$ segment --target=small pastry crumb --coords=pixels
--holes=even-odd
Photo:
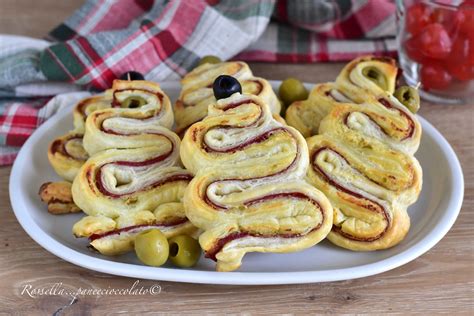
[[[47,182],[41,185],[39,192],[40,197],[43,202],[47,203],[48,207],[48,212],[55,215],[72,213],[76,213],[82,210],[74,204],[71,192],[71,183],[63,181],[57,182]]]

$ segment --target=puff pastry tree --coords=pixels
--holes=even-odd
[[[134,238],[141,231],[152,228],[159,228],[168,238],[177,234],[193,233],[196,229],[186,218],[181,201],[186,187],[193,176],[179,165],[180,138],[169,130],[174,121],[169,99],[156,83],[141,80],[135,81],[115,80],[112,89],[107,92],[113,107],[97,109],[87,116],[83,145],[90,157],[81,167],[73,182],[72,191],[74,202],[88,215],[74,225],[73,232],[76,236],[89,238],[92,246],[103,254],[113,255],[132,250]]]
[[[397,73],[395,60],[368,56],[357,59],[348,64],[342,71],[335,82],[316,85],[307,100],[293,103],[287,111],[287,122],[308,137],[316,135],[307,139],[310,153],[310,168],[308,172],[309,181],[328,196],[334,208],[334,226],[327,238],[338,246],[354,250],[371,250],[384,249],[395,245],[403,239],[409,230],[410,222],[406,208],[417,200],[422,184],[422,173],[419,163],[413,156],[419,146],[421,134],[421,126],[417,118],[393,96]]]
[[[208,257],[217,261],[217,271],[231,271],[240,267],[243,256],[248,252],[288,252],[300,250],[313,246],[326,237],[332,226],[332,208],[328,200],[322,193],[306,182],[304,178],[308,168],[308,150],[305,140],[298,131],[275,120],[272,116],[269,106],[258,96],[237,93],[210,105],[208,109],[208,115],[203,121],[193,124],[187,131],[183,139],[181,149],[181,159],[186,168],[196,175],[186,190],[184,200],[186,215],[193,223],[204,231],[198,241]]]

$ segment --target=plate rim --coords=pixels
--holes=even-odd
[[[445,213],[441,215],[439,222],[427,234],[407,249],[388,258],[368,264],[359,265],[355,267],[314,271],[264,272],[222,272],[150,267],[128,263],[117,262],[99,258],[81,253],[62,244],[42,230],[26,209],[24,202],[21,198],[19,176],[22,170],[20,166],[25,159],[27,148],[31,147],[42,132],[70,113],[66,110],[55,114],[35,130],[22,147],[13,165],[9,180],[9,193],[11,205],[17,220],[25,231],[35,242],[54,255],[72,264],[91,270],[114,275],[154,280],[206,284],[251,285],[297,284],[327,282],[354,279],[379,274],[401,266],[424,254],[433,247],[446,235],[457,219],[463,202],[464,192],[464,178],[461,165],[455,151],[441,133],[430,123],[417,114],[424,131],[428,131],[441,149],[449,164],[452,177],[452,196],[447,206]],[[162,82],[163,87],[175,85],[177,82]],[[282,81],[270,80],[272,87],[277,85]],[[304,83],[308,88],[315,85],[310,83]]]

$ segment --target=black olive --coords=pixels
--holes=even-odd
[[[122,74],[119,79],[122,80],[132,80],[130,81],[137,80],[145,80],[144,76],[140,73],[135,71],[129,71]]]
[[[213,91],[214,95],[217,100],[226,98],[230,97],[233,93],[242,93],[242,88],[238,80],[231,76],[225,75],[219,75],[215,80],[213,84]]]
[[[94,94],[96,93],[100,93],[104,91],[104,89],[96,87],[92,85],[87,85],[86,88],[86,90]]]

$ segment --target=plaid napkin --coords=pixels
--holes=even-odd
[[[363,54],[394,54],[396,48],[394,39],[395,29],[395,6],[391,0],[362,0],[358,1],[340,0],[329,1],[247,0],[172,1],[158,0],[88,0],[81,8],[49,34],[48,41],[21,37],[0,35],[0,165],[11,164],[22,144],[40,124],[69,102],[81,95],[80,90],[102,90],[111,86],[113,80],[126,71],[135,70],[145,74],[147,80],[159,81],[179,79],[195,66],[203,55],[215,55],[224,60],[232,59],[271,62],[304,62],[348,60]]]

